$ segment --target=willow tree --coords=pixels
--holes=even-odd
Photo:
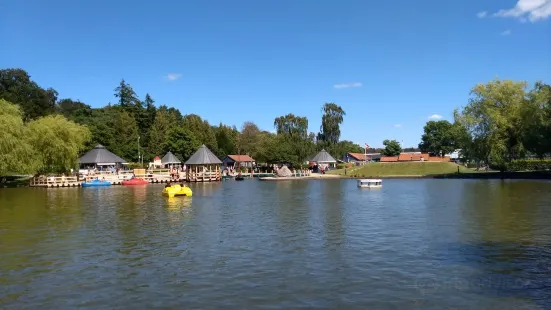
[[[525,126],[522,116],[523,108],[527,102],[526,83],[507,80],[495,80],[485,84],[478,84],[472,89],[470,102],[461,112],[456,115],[456,119],[467,131],[470,136],[470,147],[473,151],[467,151],[474,160],[489,163],[503,170],[508,161],[524,157],[525,149],[523,142],[523,134]]]
[[[36,152],[35,156],[38,162],[38,172],[49,173],[62,173],[78,167],[78,158],[80,154],[84,149],[86,143],[90,138],[91,134],[87,127],[75,123],[60,115],[42,117],[28,123],[29,137],[30,144]]]
[[[10,103],[4,99],[0,99],[0,132],[0,175],[4,175],[8,173],[34,173],[37,167],[37,163],[35,153],[28,140],[29,134],[28,130],[23,121],[23,114],[19,106]]]

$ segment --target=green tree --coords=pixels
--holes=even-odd
[[[191,132],[194,136],[201,144],[205,144],[214,154],[218,153],[217,147],[218,149],[216,137],[214,132],[208,121],[204,120],[199,116],[194,114],[190,114],[183,117],[182,126]]]
[[[236,142],[236,148],[239,153],[243,154],[247,154],[253,156],[256,160],[255,156],[259,150],[259,145],[261,137],[261,132],[257,125],[250,121],[246,121],[242,126],[241,132]]]
[[[165,148],[165,143],[168,141],[169,133],[172,128],[179,127],[178,121],[176,119],[174,115],[167,110],[159,110],[156,114],[154,122],[149,133],[148,146],[147,148],[149,153],[153,156],[157,155],[162,156]]]
[[[82,123],[87,121],[91,116],[92,118],[92,113],[93,109],[88,105],[79,101],[75,101],[71,99],[61,99],[57,104],[57,109],[59,113],[60,113],[68,119],[74,121],[78,123]]]
[[[293,114],[286,114],[288,115],[277,117],[274,121],[274,127],[276,128],[277,134],[283,134],[295,138],[306,139],[308,135],[308,119],[305,117],[300,117]]]
[[[340,125],[343,123],[344,117],[346,114],[344,110],[339,106],[334,103],[326,103],[322,109],[323,113],[321,126],[320,128],[320,132],[318,136],[318,140],[324,141],[330,144],[335,144],[339,141],[341,133],[340,129]]]
[[[24,120],[35,119],[39,117],[51,114],[55,112],[57,96],[59,94],[53,88],[44,89],[38,86],[35,82],[31,80],[29,74],[25,71],[21,69],[4,69],[0,71],[0,97],[11,103],[19,105],[23,111],[23,116]]]
[[[312,156],[313,146],[313,142],[308,134],[308,119],[305,117],[296,116],[293,114],[286,114],[288,115],[278,117],[274,120],[274,124],[278,137],[279,149],[285,149],[290,151],[288,161],[294,164],[301,164],[307,160],[308,156]]]
[[[543,158],[551,153],[551,86],[537,81],[534,88],[529,92],[527,101],[522,110],[522,123],[524,124],[523,141],[524,145],[528,151],[534,154],[540,158]]]
[[[398,141],[394,140],[388,140],[388,139],[383,141],[383,146],[384,144],[385,148],[383,151],[383,155],[388,156],[398,156],[402,151],[402,149]]]
[[[118,105],[132,114],[135,115],[136,109],[137,106],[142,107],[141,102],[133,89],[130,84],[126,83],[124,79],[121,79],[119,86],[115,88],[115,92],[114,96],[119,99]]]
[[[424,133],[421,139],[422,141],[419,145],[419,149],[423,152],[427,152],[437,156],[443,156],[452,152],[460,146],[456,136],[457,130],[449,121],[442,120],[440,121],[428,121],[424,127]]]
[[[12,104],[5,100],[0,99],[0,132],[0,176],[9,173],[34,173],[38,167],[38,163],[36,160],[35,151],[30,144],[28,140],[29,136],[29,132],[22,119],[23,113],[18,105]]]
[[[227,126],[220,123],[219,127],[213,127],[213,128],[217,142],[217,146],[218,152],[216,155],[220,158],[224,158],[230,154],[236,154],[237,150],[237,142],[239,138],[239,131],[234,127]]]
[[[120,111],[117,116],[113,125],[114,131],[116,133],[113,138],[115,144],[111,146],[113,152],[126,160],[133,161],[138,161],[138,136],[139,138],[138,128],[135,120],[127,111]]]
[[[182,160],[184,161],[188,159],[201,146],[201,142],[197,139],[193,133],[186,128],[182,127],[174,127],[170,129],[166,142],[163,145],[163,151],[166,152],[170,151]]]
[[[71,169],[78,167],[78,156],[83,151],[87,141],[90,137],[90,132],[87,127],[72,122],[60,115],[41,117],[28,123],[29,131],[30,143],[33,149],[37,150],[36,154],[39,165],[38,171],[42,173],[60,173],[67,172]]]
[[[471,142],[467,145],[474,150],[465,152],[471,156],[475,156],[474,160],[488,163],[504,171],[506,162],[525,157],[525,149],[522,138],[525,131],[525,124],[523,123],[522,112],[527,99],[525,82],[519,82],[494,80],[486,84],[479,84],[472,89],[470,102],[456,117],[459,123],[464,126],[471,137]]]

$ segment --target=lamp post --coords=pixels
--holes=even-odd
[[[140,163],[140,145],[139,140],[140,142],[140,136],[138,136],[138,163]]]

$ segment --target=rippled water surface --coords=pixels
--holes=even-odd
[[[133,309],[156,308],[202,309],[295,309],[299,308],[368,309],[549,309],[551,305],[551,183],[534,181],[436,180],[385,180],[383,188],[378,190],[358,189],[352,180],[322,181],[267,182],[249,181],[192,185],[194,197],[168,199],[160,195],[161,185],[134,187],[43,189],[0,189],[0,309]]]

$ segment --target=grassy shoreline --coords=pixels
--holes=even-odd
[[[445,179],[534,179],[547,180],[551,179],[551,172],[547,171],[509,172],[485,171],[476,171],[454,163],[436,162],[416,162],[414,163],[373,163],[349,169],[341,169],[329,171],[328,174],[337,175],[342,178],[358,179],[363,178],[394,179],[436,178]]]

